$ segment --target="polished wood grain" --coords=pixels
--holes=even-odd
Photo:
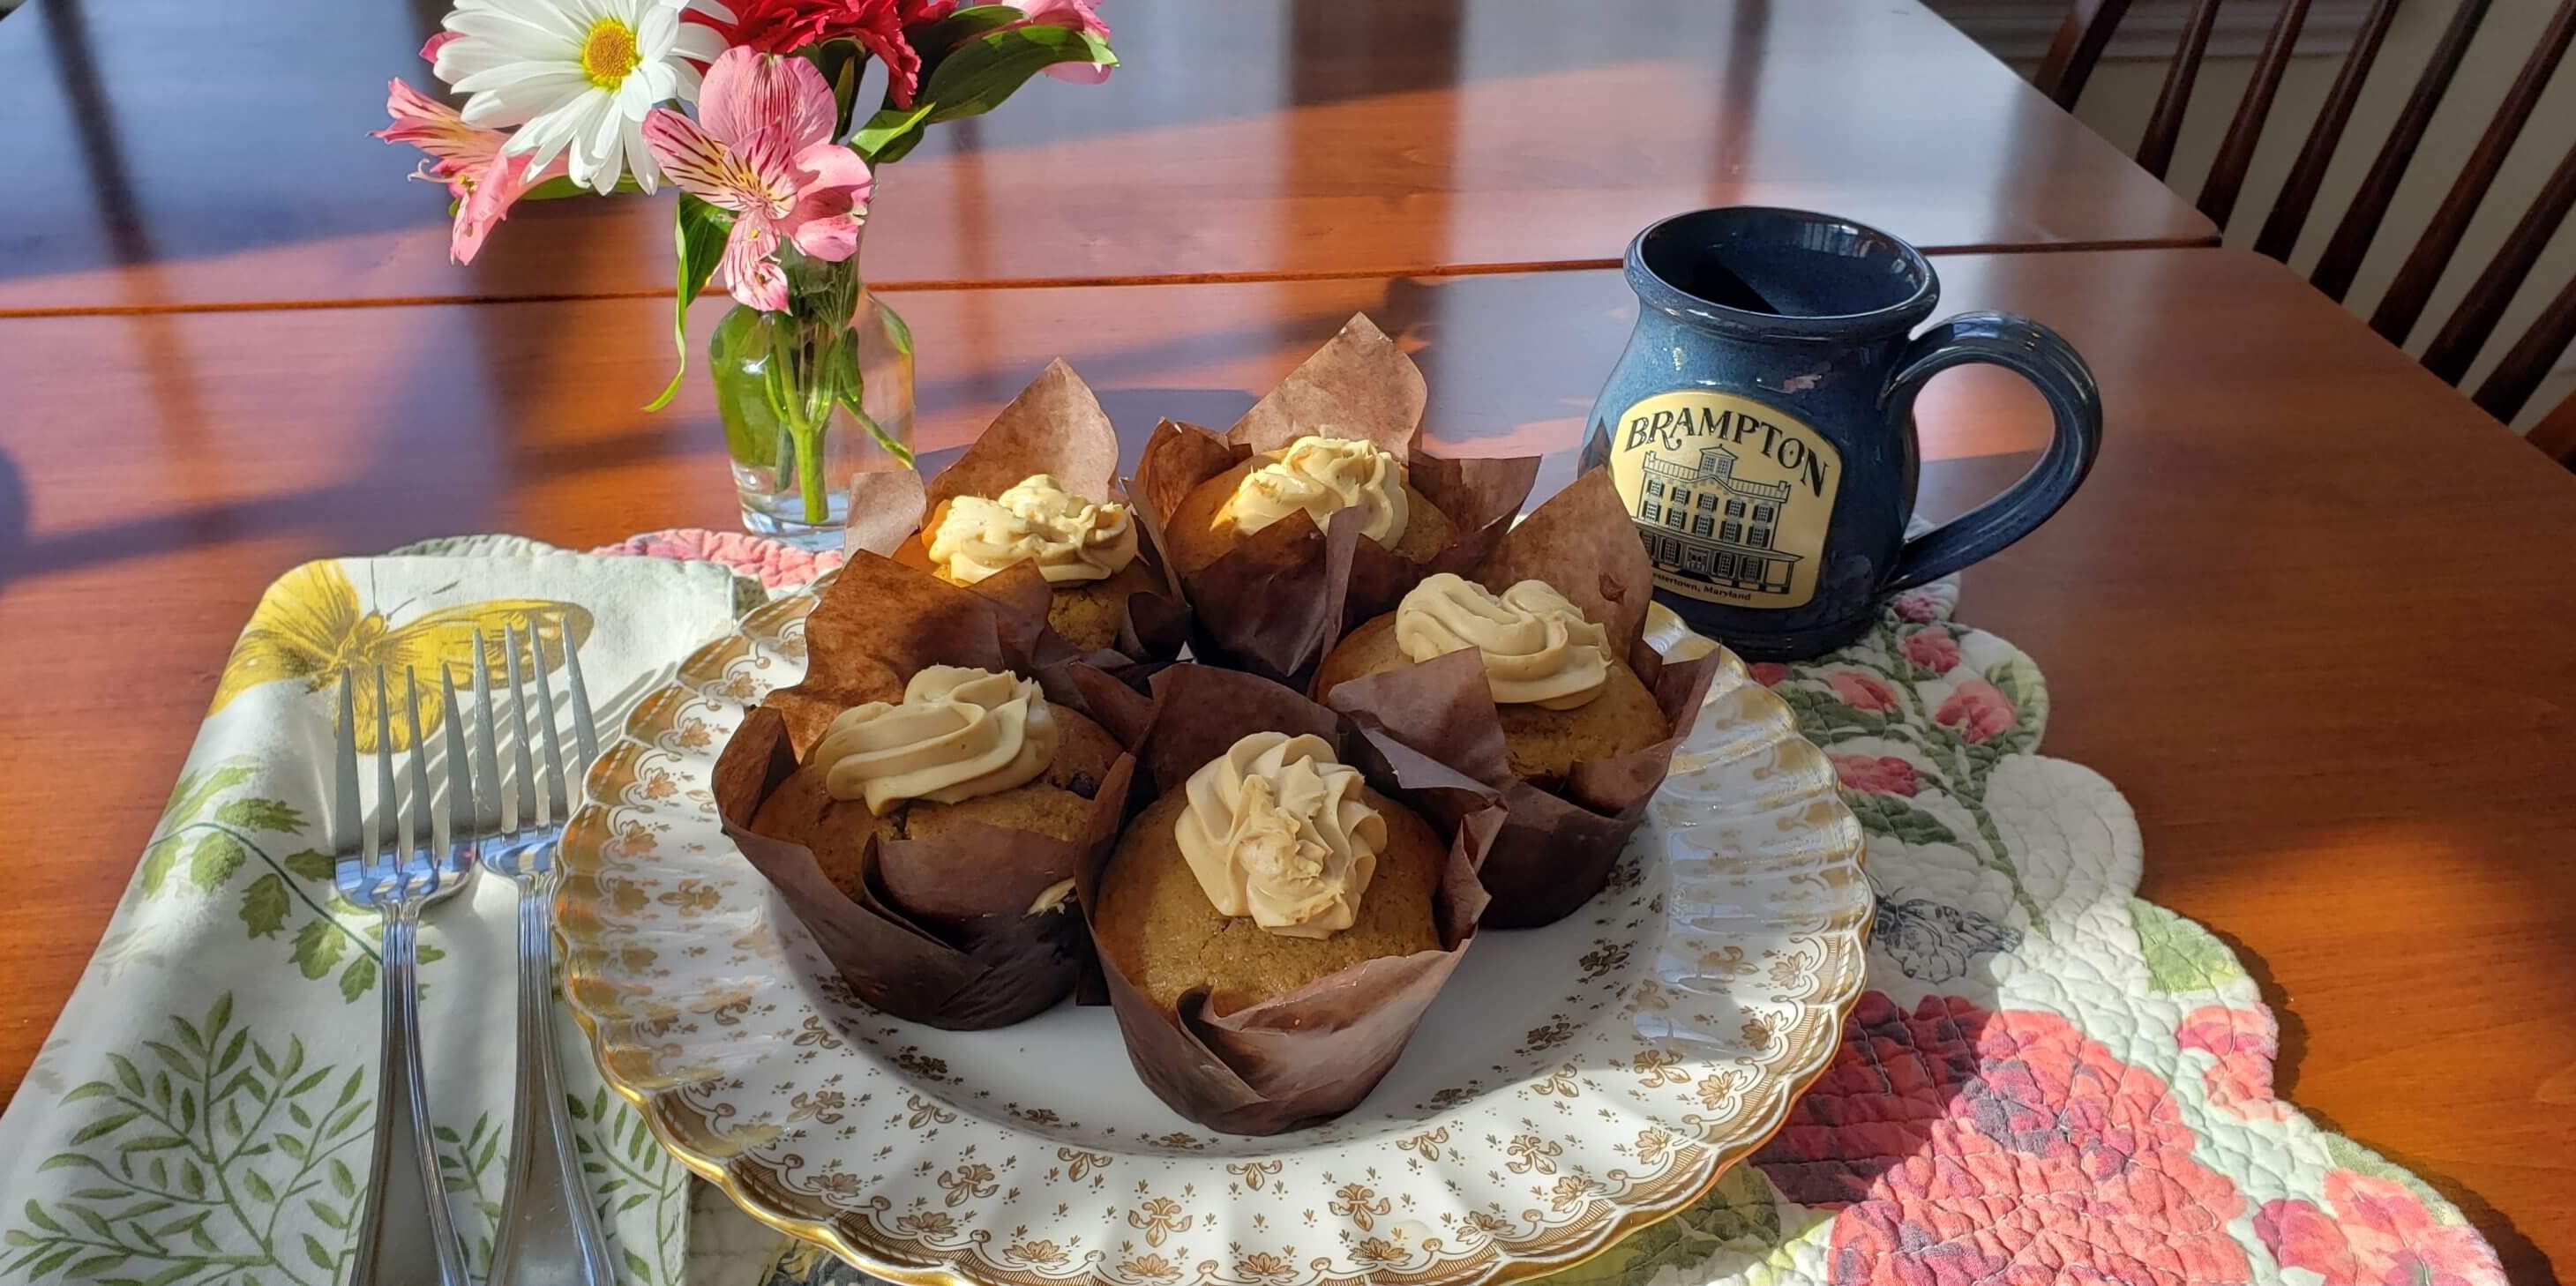
[[[2576,1257],[2576,922],[2576,791],[2576,656],[2564,632],[2576,609],[2576,482],[2276,263],[2244,252],[2175,250],[1944,259],[1944,306],[2020,310],[2059,329],[2091,358],[2108,410],[2107,444],[2092,480],[2051,525],[1967,576],[1961,615],[2028,648],[2053,683],[2049,750],[2102,772],[2128,795],[2145,838],[2145,892],[2240,944],[2284,1017],[2284,1095],[2415,1169],[2462,1201],[2522,1282]],[[506,529],[582,547],[650,527],[732,521],[719,437],[698,384],[660,418],[633,410],[664,376],[660,307],[629,300],[0,320],[0,460],[0,636],[13,644],[0,676],[0,816],[11,818],[11,891],[0,908],[0,1086],[16,1083],[124,887],[227,651],[263,584],[298,561],[457,532]],[[1133,443],[1162,414],[1224,424],[1352,312],[1365,309],[1415,349],[1429,380],[1434,437],[1461,452],[1555,451],[1554,486],[1634,311],[1611,271],[1444,278],[891,293],[920,339],[923,446],[958,447],[1052,355],[1070,357]],[[1923,399],[1926,510],[1956,513],[2025,469],[2048,432],[2039,399],[2005,375],[1975,369],[1941,376]]]
[[[1633,232],[1662,215],[1718,203],[1815,207],[1878,225],[1930,248],[2213,242],[2212,225],[1914,0],[1628,0],[1606,6],[1471,0],[1109,0],[1123,67],[1100,87],[1038,80],[995,114],[945,127],[883,177],[864,255],[871,279],[892,285],[1403,273],[1616,260]],[[445,10],[442,1],[271,0],[252,8],[203,0],[35,0],[0,28],[0,171],[20,177],[0,187],[0,312],[260,303],[638,295],[671,288],[669,197],[522,203],[469,269],[449,265],[444,191],[404,180],[417,154],[376,141],[388,77],[433,85],[415,51]]]

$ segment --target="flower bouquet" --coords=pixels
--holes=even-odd
[[[466,100],[459,109],[394,80],[387,104],[392,123],[375,137],[415,145],[430,157],[415,176],[445,183],[452,198],[451,259],[466,264],[516,201],[677,189],[675,337],[681,368],[647,410],[667,405],[686,370],[686,309],[712,281],[737,300],[710,342],[710,366],[747,524],[754,530],[837,547],[850,477],[868,456],[910,467],[912,339],[900,318],[866,291],[856,258],[877,169],[912,151],[932,125],[988,112],[1038,73],[1096,84],[1117,62],[1091,0],[1040,0],[961,7],[951,0],[548,0],[461,0],[421,51],[436,76]]]

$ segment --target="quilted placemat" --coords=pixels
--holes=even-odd
[[[2498,1257],[2450,1202],[2361,1145],[2320,1128],[2272,1093],[2277,1024],[2239,960],[2201,926],[2136,897],[2143,851],[2132,809],[2108,780],[2078,764],[2039,755],[2050,699],[2040,668],[2006,640],[1952,621],[1953,581],[1899,596],[1867,639],[1819,662],[1751,667],[1793,706],[1807,735],[1828,751],[1869,834],[1868,869],[1878,897],[1867,991],[1849,1020],[1841,1053],[1768,1146],[1697,1206],[1548,1281],[1589,1286],[1926,1286],[2073,1281],[2182,1286],[2281,1281],[2339,1286],[2503,1286]],[[812,1247],[790,1242],[769,1266],[762,1286],[843,1286],[869,1279]]]

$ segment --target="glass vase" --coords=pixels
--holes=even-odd
[[[911,336],[903,320],[864,286],[855,256],[838,264],[806,259],[790,248],[780,251],[789,286],[789,310],[769,313],[739,303],[724,316],[709,344],[709,366],[745,527],[815,552],[841,547],[851,479],[862,471],[913,467],[914,372]]]

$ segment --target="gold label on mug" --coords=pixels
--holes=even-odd
[[[1631,405],[1611,429],[1610,474],[1649,548],[1657,586],[1702,601],[1755,608],[1794,608],[1808,603],[1815,593],[1825,540],[1839,485],[1841,464],[1838,450],[1807,424],[1756,401],[1722,392],[1691,390],[1659,394]]]

